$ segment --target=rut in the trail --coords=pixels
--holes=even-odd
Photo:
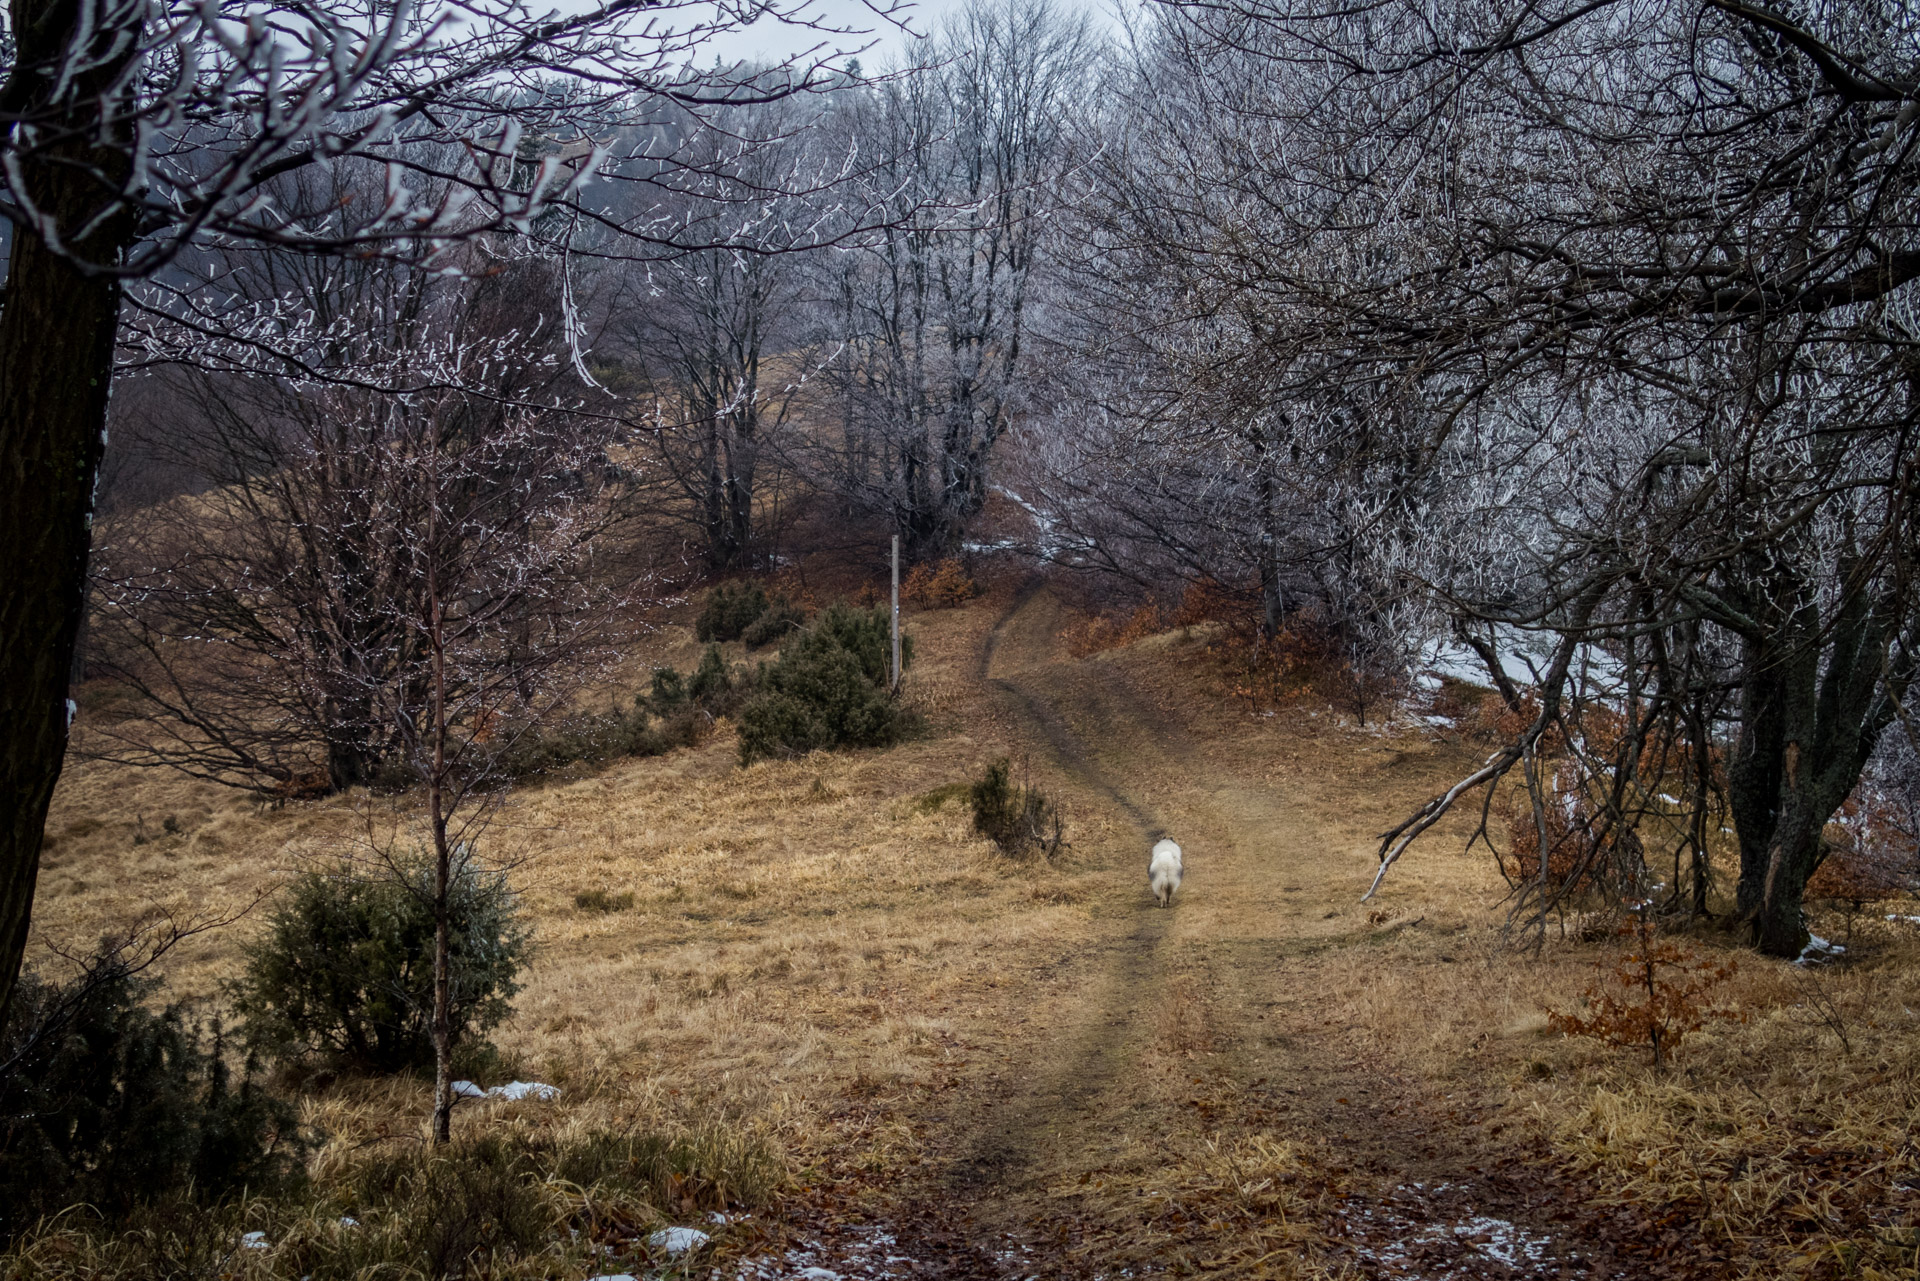
[[[1033,665],[995,664],[1011,628],[1022,622],[1032,629],[1037,605],[1048,599],[1039,580],[1033,580],[1020,591],[1008,611],[1001,616],[982,649],[976,677],[996,693],[1026,726],[1044,740],[1061,771],[1106,798],[1125,814],[1149,844],[1167,834],[1159,821],[1097,766],[1085,744],[1058,712],[1033,686]],[[1051,650],[1050,637],[1041,640],[1042,652]],[[1010,669],[996,675],[996,666]],[[1022,637],[1031,644],[1034,638]]]
[[[1061,1138],[1059,1125],[1085,1121],[1095,1100],[1111,1090],[1137,1055],[1135,1019],[1162,972],[1161,954],[1168,926],[1165,913],[1145,910],[1129,907],[1125,933],[1106,944],[1097,998],[1087,1002],[1067,1039],[1067,1051],[997,1110],[950,1171],[949,1179],[957,1188],[983,1194],[1008,1192],[1036,1157],[1038,1144]],[[1142,853],[1165,832],[1155,815],[1100,767],[1092,751],[1045,692],[1040,675],[1052,664],[1055,646],[1051,598],[1030,586],[998,622],[982,653],[978,675],[1031,735],[1044,741],[1057,768],[1076,783],[1110,801],[1135,827]]]

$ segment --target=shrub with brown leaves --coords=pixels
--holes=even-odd
[[[1689,1033],[1701,1030],[1710,1019],[1739,1017],[1734,1011],[1714,1005],[1713,994],[1736,972],[1734,962],[1704,956],[1679,943],[1658,938],[1645,903],[1632,908],[1619,933],[1626,944],[1617,956],[1596,962],[1602,974],[1587,990],[1585,1014],[1548,1011],[1549,1024],[1566,1035],[1589,1037],[1622,1047],[1651,1046],[1654,1066],[1661,1066]]]
[[[902,584],[902,595],[909,601],[927,608],[952,608],[963,604],[978,594],[978,586],[957,559],[947,558],[933,564],[921,563],[911,569]]]

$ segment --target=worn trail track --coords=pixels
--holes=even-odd
[[[1588,1191],[1547,1170],[1538,1151],[1484,1130],[1472,1099],[1451,1100],[1345,1051],[1301,973],[1303,960],[1337,939],[1305,918],[1303,892],[1352,875],[1326,857],[1327,831],[1312,809],[1237,766],[1227,749],[1194,736],[1181,709],[1121,678],[1112,663],[1068,658],[1057,639],[1068,618],[1050,591],[1030,586],[999,622],[980,655],[978,672],[1037,771],[1062,780],[1072,810],[1106,818],[1099,847],[1073,851],[1103,869],[1112,888],[1095,901],[1095,942],[1032,975],[1004,1067],[981,1088],[926,1104],[915,1118],[939,1159],[898,1190],[901,1214],[885,1233],[895,1256],[822,1249],[819,1265],[848,1277],[1092,1277],[1110,1274],[1097,1251],[1072,1248],[1078,1233],[1058,1189],[1178,1123],[1204,1141],[1209,1114],[1181,1110],[1188,1092],[1228,1098],[1279,1136],[1312,1152],[1325,1177],[1315,1194],[1319,1261],[1358,1278],[1468,1278],[1640,1276],[1616,1250],[1620,1230],[1587,1205]],[[1146,850],[1164,832],[1187,851],[1187,880],[1172,910],[1157,909],[1145,885]],[[1167,1015],[1184,1010],[1186,1035],[1209,1048],[1169,1069]]]

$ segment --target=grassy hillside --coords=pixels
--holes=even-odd
[[[1367,728],[1308,700],[1258,712],[1228,697],[1207,629],[1177,629],[1077,659],[1060,638],[1077,620],[1052,591],[1004,587],[969,606],[912,617],[918,657],[908,689],[926,730],[902,746],[740,766],[727,726],[696,748],[588,769],[519,789],[488,839],[532,907],[540,951],[501,1044],[505,1071],[563,1086],[559,1103],[466,1105],[458,1131],[724,1126],[777,1152],[784,1193],[717,1239],[718,1254],[883,1276],[865,1228],[880,1227],[932,1275],[1510,1276],[1555,1266],[1597,1274],[1910,1276],[1915,1256],[1920,952],[1906,923],[1861,926],[1852,964],[1807,971],[1746,956],[1712,997],[1730,1013],[1685,1042],[1672,1069],[1653,1071],[1644,1052],[1557,1034],[1547,1011],[1574,1011],[1618,947],[1568,936],[1517,949],[1503,934],[1502,884],[1486,852],[1465,853],[1466,817],[1426,837],[1367,904],[1375,836],[1488,750],[1409,721]],[[44,942],[79,945],[152,902],[215,912],[244,907],[304,865],[406,824],[405,800],[354,795],[271,808],[203,784],[76,762],[61,783],[36,912]],[[958,787],[1004,755],[1065,804],[1070,847],[1052,861],[1011,861],[975,833]],[[307,1115],[330,1135],[320,1163],[421,1131],[424,1083],[336,1081],[303,1097]],[[254,921],[244,920],[168,958],[172,993],[216,998]],[[1164,832],[1185,846],[1189,876],[1171,911],[1156,910],[1144,882],[1149,838]],[[690,665],[691,635],[672,624],[633,662]],[[1715,955],[1731,945],[1708,932],[1689,945]],[[617,1259],[645,1252],[613,1232]]]

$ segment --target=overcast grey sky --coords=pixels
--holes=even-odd
[[[869,44],[874,47],[858,56],[869,70],[901,56],[915,39],[892,22],[879,18],[860,0],[817,0],[814,9],[829,26],[867,30],[865,35],[836,35],[765,21],[709,42],[708,59],[716,55],[726,61],[741,59],[769,62],[804,54],[820,58],[835,48],[852,49]],[[894,16],[921,37],[935,30],[942,16],[963,6],[966,0],[917,0]],[[1082,8],[1098,28],[1112,25],[1115,0],[1058,0],[1064,8]]]

